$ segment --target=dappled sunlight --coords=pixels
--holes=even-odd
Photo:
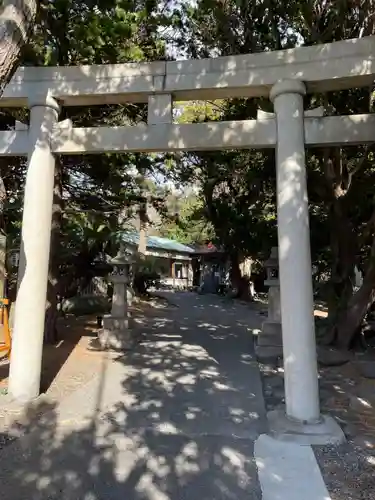
[[[271,500],[284,500],[288,498],[298,499],[305,498],[317,500],[330,500],[331,498],[323,481],[320,470],[312,449],[310,446],[301,446],[296,443],[276,440],[266,435],[262,435],[256,440],[254,452],[260,480],[262,485],[262,489],[263,497]]]
[[[199,432],[211,434],[213,415],[219,414],[228,432],[241,433],[239,425],[245,427],[258,420],[262,410],[256,411],[250,407],[255,399],[255,393],[241,383],[228,374],[223,368],[226,364],[233,366],[238,365],[237,370],[240,374],[244,347],[250,352],[246,358],[247,363],[242,365],[251,367],[252,339],[241,336],[228,324],[223,324],[223,315],[217,316],[218,322],[200,320],[200,315],[208,315],[211,299],[206,301],[208,307],[200,309],[197,318],[176,315],[174,321],[163,321],[159,318],[151,321],[149,325],[151,332],[144,335],[138,350],[128,359],[132,370],[125,377],[123,384],[126,391],[137,395],[137,399],[129,405],[124,404],[118,409],[122,416],[117,422],[123,421],[124,429],[133,431],[140,426],[154,431],[156,426],[171,426],[179,433],[194,432],[195,422],[199,422]],[[166,339],[170,336],[172,340],[159,341],[160,324],[163,324],[162,335]],[[191,405],[189,401],[194,393],[194,400],[199,399],[199,405]],[[180,340],[174,341],[175,332],[181,332]],[[191,304],[196,304],[196,295],[190,295]],[[153,401],[153,405],[146,405],[142,403],[144,399]],[[238,344],[234,351],[233,344],[237,339]],[[230,341],[230,349],[224,346]],[[206,299],[200,299],[201,305]],[[157,400],[162,404],[156,405]]]
[[[357,397],[357,401],[365,408],[363,409],[371,409],[373,408],[372,404],[368,401],[360,397]]]
[[[216,310],[215,319],[206,320],[210,302],[218,300],[206,297],[200,300],[205,306],[188,317],[170,309],[145,318],[145,322],[138,326],[143,339],[134,351],[113,361],[108,359],[103,366],[91,416],[75,422],[73,426],[67,415],[62,420],[54,406],[36,422],[24,424],[30,437],[22,445],[26,455],[8,447],[6,468],[11,472],[6,483],[2,484],[2,499],[11,499],[15,487],[22,493],[19,498],[62,499],[76,499],[129,498],[143,500],[173,500],[177,498],[193,498],[195,491],[204,499],[222,498],[228,500],[236,500],[245,496],[255,500],[260,494],[253,456],[253,439],[264,429],[265,419],[263,403],[257,399],[261,391],[259,376],[251,363],[253,352],[252,340],[245,327],[230,326],[223,304]],[[115,399],[110,393],[114,384],[118,384],[120,391]],[[177,342],[173,339],[180,330],[180,326],[185,326]],[[214,335],[210,327],[216,325],[220,335]],[[191,305],[197,304],[195,296],[190,294]],[[187,296],[182,293],[175,298],[185,300]],[[254,314],[245,309],[237,314]],[[173,340],[159,340],[160,334]],[[12,446],[21,446],[21,440]]]
[[[286,367],[290,364],[292,364],[296,361],[296,357],[294,353],[292,352],[290,352],[284,359],[284,367]],[[288,369],[286,368],[285,368],[286,370]]]
[[[237,389],[232,388],[227,384],[219,382],[214,381],[213,384],[213,386],[215,390],[226,391],[231,390],[235,391]]]

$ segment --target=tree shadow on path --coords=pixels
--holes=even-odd
[[[200,308],[202,301],[192,294],[187,293],[178,297],[187,303],[176,309],[168,308],[145,319],[139,328],[142,340],[135,350],[117,359],[104,362],[90,413],[81,418],[77,407],[76,419],[62,419],[58,409],[52,405],[36,422],[26,422],[24,428],[26,435],[3,450],[1,456],[3,465],[0,475],[2,500],[77,499],[89,500],[134,499],[164,500],[191,499],[195,494],[201,499],[260,499],[261,495],[253,455],[253,441],[266,427],[259,375],[252,353],[252,337],[245,322],[241,325],[235,324],[240,320],[216,299],[205,300],[205,309]],[[92,390],[88,387],[80,397],[90,399]],[[109,402],[108,393],[113,390],[118,395]]]

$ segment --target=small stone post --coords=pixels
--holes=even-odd
[[[121,351],[126,350],[132,347],[133,343],[131,332],[129,326],[128,295],[128,291],[131,259],[121,249],[116,256],[110,262],[113,266],[113,271],[110,278],[113,284],[113,288],[112,307],[110,315],[105,315],[103,319],[103,328],[98,335],[100,344],[104,348]]]

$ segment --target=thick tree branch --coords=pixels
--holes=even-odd
[[[3,0],[0,10],[0,97],[5,87],[10,80],[17,67],[22,48],[27,42],[34,26],[35,22],[38,2],[35,0]]]

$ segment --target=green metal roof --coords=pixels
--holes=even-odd
[[[177,241],[169,239],[156,236],[147,236],[147,241],[146,245],[148,249],[153,249],[162,250],[170,252],[183,253],[187,253],[191,254],[196,253],[194,249]],[[139,242],[139,234],[134,232],[135,233],[124,233],[123,238],[124,242],[137,246]]]

